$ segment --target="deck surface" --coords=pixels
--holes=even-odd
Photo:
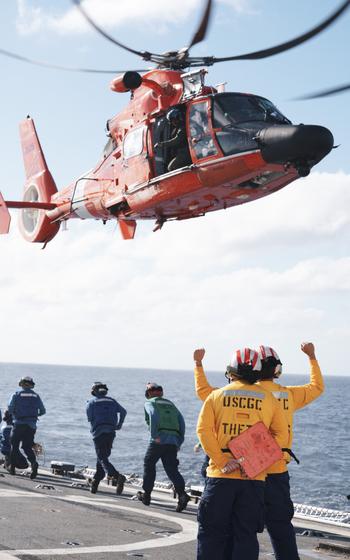
[[[135,499],[137,488],[126,484],[123,496],[117,497],[114,488],[101,483],[99,492],[95,495],[91,494],[84,481],[73,481],[68,478],[51,475],[48,471],[40,471],[38,478],[33,481],[22,475],[11,476],[1,468],[0,487],[0,560],[59,560],[63,557],[67,560],[106,560],[139,558],[165,560],[188,560],[196,558],[196,537],[197,529],[196,514],[197,506],[191,501],[187,510],[179,514],[175,512],[176,501],[165,492],[155,491],[152,495],[152,505],[147,507]],[[328,560],[345,556],[329,550],[314,551],[320,541],[329,543],[329,538],[297,535],[301,560],[318,559]],[[266,560],[274,558],[268,537],[265,532],[260,538],[261,547],[259,559]],[[348,547],[349,541],[334,536],[332,541]],[[72,483],[80,485],[74,487]]]

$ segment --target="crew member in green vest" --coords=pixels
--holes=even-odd
[[[163,398],[163,388],[155,383],[148,383],[145,392],[146,401],[144,406],[145,414],[145,419],[150,431],[150,442],[144,458],[143,492],[138,492],[137,496],[144,505],[150,505],[151,499],[151,493],[153,489],[156,475],[156,463],[161,459],[165,471],[168,477],[173,484],[178,497],[178,501],[176,511],[180,512],[185,509],[190,497],[185,491],[185,483],[181,474],[178,469],[179,462],[177,458],[177,454],[184,440],[185,430],[185,423],[182,414],[170,400]]]

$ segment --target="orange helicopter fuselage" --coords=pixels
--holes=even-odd
[[[168,70],[154,70],[144,76],[142,85],[135,90],[127,107],[108,122],[113,147],[92,170],[86,173],[75,182],[53,196],[51,201],[57,205],[56,209],[47,211],[47,215],[52,219],[87,218],[107,220],[118,218],[124,237],[132,237],[138,219],[152,219],[161,224],[170,219],[186,219],[203,215],[208,212],[227,208],[254,200],[275,192],[298,177],[297,171],[293,168],[286,169],[283,165],[265,163],[259,149],[225,156],[216,140],[215,131],[211,123],[209,96],[216,90],[203,86],[199,94],[185,99],[186,129],[192,161],[188,166],[158,175],[155,168],[154,127],[156,120],[172,106],[181,104],[184,93],[184,85],[180,72]],[[198,157],[195,143],[191,141],[191,135],[189,118],[190,109],[200,102],[202,108],[207,102],[210,141],[213,153]],[[131,132],[135,137],[136,146],[127,147],[127,139]],[[112,82],[112,90],[119,84]],[[155,92],[156,84],[160,86]]]

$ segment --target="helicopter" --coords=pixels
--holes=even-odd
[[[207,0],[200,22],[188,47],[160,54],[132,49],[105,32],[89,15],[79,0],[71,0],[94,29],[112,43],[156,65],[153,69],[117,71],[109,87],[116,93],[130,93],[130,99],[126,108],[107,121],[108,141],[97,164],[65,188],[58,190],[46,162],[33,119],[29,116],[20,123],[20,135],[26,179],[22,201],[6,201],[0,192],[0,234],[9,233],[11,217],[8,208],[20,208],[19,229],[28,242],[47,244],[70,219],[116,220],[123,239],[134,239],[138,220],[153,220],[158,231],[167,221],[188,219],[203,216],[207,213],[250,202],[274,193],[300,177],[304,176],[334,148],[333,134],[327,128],[317,125],[294,124],[269,100],[258,95],[225,91],[223,86],[216,87],[205,84],[206,68],[218,62],[261,59],[281,53],[307,41],[331,25],[350,6],[350,0],[345,1],[328,18],[304,34],[277,46],[247,54],[218,58],[213,56],[191,57],[188,51],[205,38],[214,0]],[[55,66],[0,49],[0,54],[34,64],[69,70],[73,69]],[[75,69],[84,72],[112,72],[92,69]],[[331,90],[320,95],[332,94]]]

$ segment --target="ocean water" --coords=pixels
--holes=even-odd
[[[48,413],[41,418],[38,424],[36,440],[45,446],[45,464],[49,467],[51,459],[72,462],[77,466],[95,466],[94,450],[85,413],[86,402],[89,398],[92,383],[97,380],[107,383],[110,395],[117,399],[128,412],[123,429],[117,433],[111,460],[121,472],[142,474],[144,453],[148,442],[148,433],[144,418],[143,406],[145,385],[149,381],[155,381],[163,386],[165,396],[174,402],[184,415],[186,422],[186,440],[179,454],[180,469],[187,483],[202,483],[199,469],[204,455],[194,453],[193,448],[197,441],[195,427],[201,404],[195,396],[193,371],[158,370],[115,368],[0,363],[1,388],[0,395],[0,408],[4,411],[9,397],[17,387],[19,378],[25,375],[31,375],[37,384],[35,388],[42,398]],[[350,494],[350,451],[349,438],[350,426],[349,413],[350,377],[325,377],[326,392],[310,405],[296,413],[294,419],[294,439],[293,450],[301,462],[299,466],[293,461],[290,466],[292,496],[295,502],[350,511],[350,503],[346,496]],[[308,383],[308,375],[283,375],[281,383],[293,385]],[[208,372],[209,382],[214,386],[221,386],[225,384],[223,373]],[[160,463],[157,472],[157,480],[167,480]]]

